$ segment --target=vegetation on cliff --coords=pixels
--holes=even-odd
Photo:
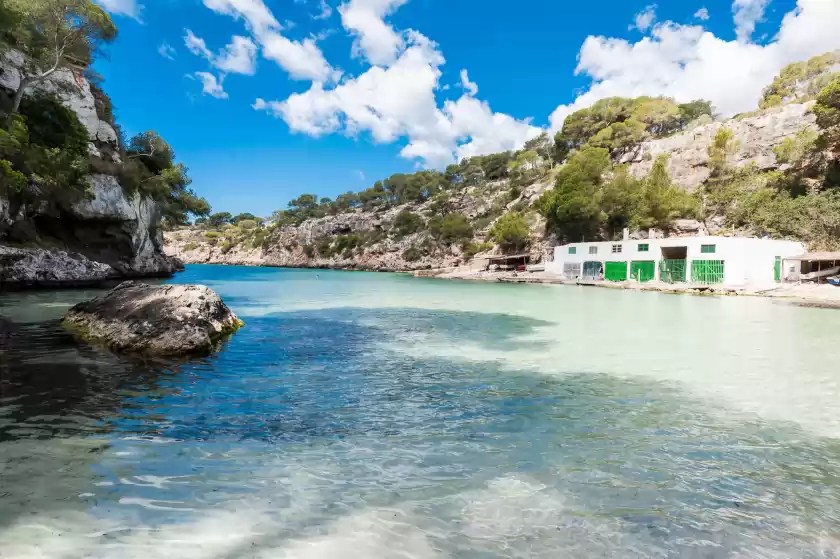
[[[772,147],[777,162],[766,170],[732,163],[744,147],[729,127],[716,124],[705,163],[711,177],[692,193],[676,184],[670,175],[668,153],[649,159],[643,174],[638,171],[643,142],[667,137],[714,121],[714,108],[704,99],[681,104],[667,98],[610,98],[570,115],[553,139],[544,133],[525,144],[521,150],[465,159],[441,171],[425,170],[410,174],[396,174],[361,191],[344,193],[333,199],[304,194],[291,201],[286,209],[276,211],[264,224],[257,218],[250,230],[228,213],[214,214],[202,225],[208,228],[206,241],[228,251],[238,246],[260,247],[301,254],[308,260],[347,259],[396,250],[408,267],[421,265],[427,257],[450,255],[465,261],[495,248],[505,252],[520,252],[544,238],[552,242],[617,238],[625,227],[637,232],[652,228],[669,232],[679,219],[698,220],[717,230],[724,226],[745,233],[802,239],[815,248],[840,248],[840,166],[840,82],[836,74],[838,55],[829,54],[784,68],[760,99],[763,113],[778,111],[780,104],[813,100],[818,130],[803,122],[801,131]],[[314,231],[309,237],[283,232]]]
[[[116,146],[95,142],[96,154],[90,153],[89,133],[74,112],[62,104],[61,96],[79,95],[86,84],[82,78],[89,77],[99,118],[113,125],[113,105],[98,85],[100,81],[90,67],[102,48],[115,38],[117,31],[107,12],[89,0],[9,0],[0,5],[0,54],[5,60],[2,65],[18,72],[20,79],[18,88],[0,97],[0,196],[9,200],[13,216],[34,203],[60,207],[87,195],[89,173],[104,173],[117,176],[128,194],[137,192],[158,202],[163,219],[170,225],[187,223],[190,215],[199,216],[210,213],[210,205],[191,190],[186,167],[175,161],[174,152],[164,139],[153,132],[146,132]],[[63,73],[71,75],[70,79],[58,80]],[[40,87],[51,79],[51,88]]]

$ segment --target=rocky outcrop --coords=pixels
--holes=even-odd
[[[649,173],[657,157],[664,154],[669,156],[668,169],[675,183],[692,191],[709,179],[710,175],[708,150],[718,132],[725,127],[733,132],[732,144],[736,148],[729,163],[736,167],[742,167],[751,164],[762,170],[771,170],[779,167],[773,149],[785,139],[793,136],[803,129],[816,129],[815,116],[810,112],[814,102],[809,103],[786,105],[750,116],[706,124],[676,135],[643,143],[638,149],[623,157],[621,163],[629,163],[631,172],[640,179]]]
[[[78,253],[70,253],[60,250],[28,249],[0,246],[0,289],[5,288],[66,286],[77,286],[99,282],[119,277],[119,273],[111,266],[90,260]]]
[[[19,207],[0,196],[0,247],[3,251],[0,273],[0,287],[16,287],[89,283],[113,278],[169,275],[183,268],[182,264],[164,253],[162,232],[158,228],[160,209],[154,201],[143,197],[138,193],[126,194],[115,176],[95,173],[89,177],[89,193],[75,201],[62,201],[58,206],[43,204],[39,207]],[[89,82],[81,76],[68,71],[58,71],[33,90],[57,95],[68,108],[73,110],[88,131],[90,156],[111,165],[120,163],[118,137],[113,125],[97,112],[97,100]],[[0,56],[0,91],[12,92],[19,86],[22,55],[14,50]]]
[[[214,350],[219,342],[239,329],[244,324],[224,303],[218,295],[204,285],[178,285],[154,286],[128,280],[102,296],[72,307],[62,321],[62,325],[87,341],[104,344],[116,351],[170,356],[208,354]]]
[[[307,220],[298,226],[289,226],[276,229],[258,246],[246,241],[229,246],[207,238],[204,230],[187,228],[165,233],[165,248],[168,254],[188,263],[360,270],[375,271],[410,271],[460,266],[468,261],[460,244],[434,246],[422,251],[418,259],[407,260],[407,250],[423,246],[426,233],[418,233],[396,238],[391,231],[393,221],[400,212],[409,211],[429,218],[436,214],[432,201],[418,204],[407,204],[381,211],[365,211],[360,209],[353,212]],[[544,177],[523,190],[516,199],[510,200],[510,188],[505,180],[467,189],[449,201],[446,211],[462,213],[473,222],[480,222],[483,216],[492,216],[476,233],[473,241],[480,242],[487,240],[489,230],[500,213],[493,213],[494,206],[504,212],[518,204],[526,206],[551,186],[550,177]],[[375,239],[360,249],[344,252],[325,258],[312,250],[318,239],[341,235],[362,235]],[[529,248],[534,262],[543,261],[550,254],[553,243],[542,239],[545,222],[532,211],[532,230],[534,241]]]

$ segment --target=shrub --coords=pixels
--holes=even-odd
[[[257,222],[254,220],[245,219],[237,222],[238,227],[244,230],[254,230],[257,226]]]
[[[305,255],[308,259],[310,259],[314,257],[316,253],[316,249],[315,246],[310,244],[311,245],[306,245],[303,247],[303,251]]]
[[[403,260],[410,262],[415,262],[421,259],[423,255],[422,251],[416,247],[412,246],[405,250],[402,255]]]
[[[501,217],[492,228],[490,232],[491,237],[505,250],[520,250],[526,246],[530,239],[530,233],[528,225],[523,215],[515,212],[511,212]]]
[[[197,244],[194,242],[189,242],[184,245],[183,249],[186,253],[187,252],[194,250],[197,248]]]
[[[466,260],[472,260],[476,254],[482,253],[492,249],[494,245],[489,242],[482,242],[478,243],[472,242],[466,242],[461,246],[464,256]]]
[[[233,242],[228,241],[224,241],[219,245],[221,250],[222,254],[227,254],[234,246]]]
[[[423,219],[418,215],[407,210],[402,210],[396,217],[393,224],[393,232],[395,238],[400,239],[406,236],[422,230],[425,224]]]
[[[429,230],[433,237],[446,244],[452,244],[456,242],[472,238],[473,234],[473,229],[465,216],[459,213],[452,213],[442,217],[436,216],[429,221]]]

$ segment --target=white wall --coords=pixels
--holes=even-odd
[[[662,247],[687,247],[687,272],[689,275],[692,260],[724,260],[724,285],[735,287],[750,285],[769,285],[774,283],[774,270],[776,256],[786,258],[806,253],[805,246],[797,242],[738,237],[724,237],[700,236],[690,237],[608,242],[576,243],[555,247],[554,261],[546,264],[547,271],[562,275],[565,263],[578,263],[582,266],[586,261],[626,261],[628,265],[632,261],[654,261],[658,263],[662,258]],[[702,245],[715,245],[715,253],[702,253]],[[638,249],[640,244],[648,244],[649,252],[640,252]],[[612,252],[613,245],[621,246],[621,253]],[[569,254],[569,247],[576,248],[576,254]],[[596,254],[589,254],[591,246],[597,250]]]

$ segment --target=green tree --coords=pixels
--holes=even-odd
[[[218,212],[209,216],[208,221],[208,226],[215,228],[219,228],[227,224],[231,223],[232,219],[232,214],[229,212]]]
[[[530,240],[530,231],[526,220],[523,215],[517,212],[511,212],[499,218],[491,230],[490,234],[494,241],[507,251],[517,251],[521,250],[527,246]]]
[[[21,70],[22,78],[12,100],[11,113],[17,113],[26,90],[48,78],[56,72],[64,69],[80,71],[87,67],[100,51],[102,46],[112,41],[116,36],[116,27],[105,10],[90,0],[5,0],[6,8],[15,14],[15,27],[4,33],[5,41],[25,54],[25,60]]]
[[[256,222],[260,218],[250,213],[245,212],[238,214],[232,218],[232,223],[237,224],[245,220],[248,220]]]
[[[739,147],[738,142],[733,141],[734,135],[731,129],[723,127],[719,129],[707,151],[708,151],[709,160],[708,165],[713,178],[720,177],[726,172],[729,167],[731,158],[737,151]]]
[[[572,156],[558,174],[554,189],[544,193],[536,203],[541,214],[546,218],[548,227],[553,230],[562,238],[568,240],[577,240],[583,237],[591,237],[597,234],[600,222],[601,212],[597,202],[597,194],[602,182],[602,176],[611,166],[609,151],[604,148],[586,148]]]
[[[714,117],[714,110],[711,102],[704,100],[696,100],[691,102],[679,105],[679,115],[681,127],[684,127],[690,123],[699,119],[704,116]]]

